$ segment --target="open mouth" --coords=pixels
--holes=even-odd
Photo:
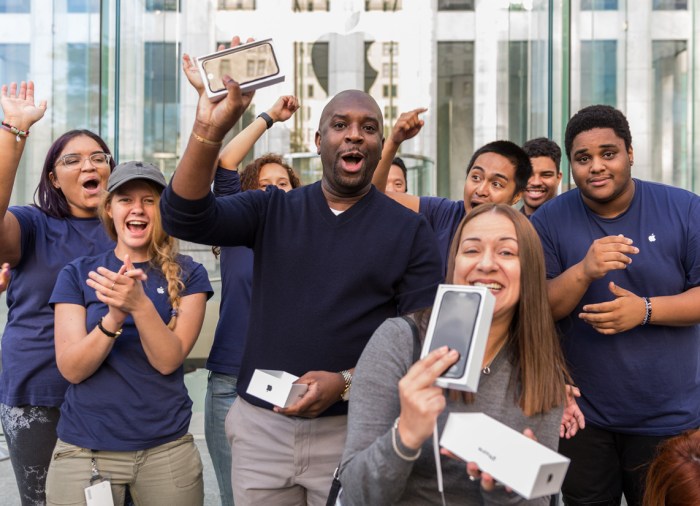
[[[361,153],[357,152],[352,152],[341,155],[341,159],[344,170],[351,172],[355,172],[359,171],[362,166],[363,161],[364,157]]]
[[[499,283],[495,282],[491,282],[487,283],[477,281],[472,283],[471,282],[472,286],[482,287],[489,288],[487,289],[498,291],[502,289],[503,287],[504,286]]]
[[[88,180],[87,180],[82,183],[82,187],[90,193],[94,193],[98,191],[100,189],[99,186],[99,181],[96,179],[90,179]]]
[[[127,229],[131,232],[135,232],[139,233],[144,231],[147,227],[147,223],[143,221],[135,220],[131,220],[126,222]]]

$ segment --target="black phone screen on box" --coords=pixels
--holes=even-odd
[[[459,378],[463,376],[470,349],[472,337],[476,323],[481,296],[478,292],[447,291],[443,296],[438,310],[438,314],[430,347],[430,351],[446,345],[451,349],[455,349],[459,354],[459,360],[441,375],[447,378]]]
[[[225,90],[223,82],[223,76],[228,75],[234,79],[241,85],[265,78],[273,76],[279,73],[279,67],[271,44],[265,43],[257,45],[243,46],[237,52],[234,47],[228,51],[222,51],[222,54],[210,58],[202,63],[211,90],[215,92]]]

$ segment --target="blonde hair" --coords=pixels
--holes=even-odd
[[[153,267],[161,270],[167,282],[169,302],[172,308],[171,317],[167,325],[170,330],[175,328],[181,300],[180,294],[184,288],[184,283],[181,278],[182,271],[180,265],[176,259],[179,249],[177,240],[166,233],[162,226],[159,204],[162,188],[146,180],[136,180],[146,183],[152,191],[155,201],[154,205],[155,213],[148,250],[149,262]],[[112,199],[118,188],[103,197],[99,207],[98,214],[109,236],[116,242],[118,237],[114,223],[108,213]]]

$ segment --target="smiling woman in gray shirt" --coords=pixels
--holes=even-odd
[[[478,394],[448,393],[433,385],[435,378],[458,358],[456,352],[441,348],[414,364],[414,347],[418,346],[409,323],[401,318],[389,319],[377,329],[358,362],[351,391],[347,439],[341,466],[342,505],[441,505],[431,434],[436,420],[441,433],[449,412],[482,412],[521,432],[531,428],[540,443],[556,450],[565,396],[565,379],[567,375],[546,294],[543,257],[538,237],[527,219],[506,205],[480,205],[458,227],[451,249],[447,283],[489,287],[496,299],[483,365]],[[548,504],[548,497],[527,501],[502,487],[494,487],[493,479],[484,473],[480,480],[470,481],[463,462],[441,456],[446,504]],[[416,316],[422,340],[429,315],[424,313]],[[479,478],[479,470],[470,469],[470,473]],[[477,439],[479,434],[464,434]]]

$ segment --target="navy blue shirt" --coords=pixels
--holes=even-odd
[[[438,246],[443,264],[443,275],[445,275],[449,261],[449,251],[452,240],[459,224],[466,214],[464,205],[464,201],[454,201],[440,197],[420,197],[419,212],[426,218],[433,229],[438,242]]]
[[[235,376],[239,374],[247,332],[252,292],[253,265],[254,261],[252,249],[242,246],[237,247],[222,247],[220,257],[221,281],[221,296],[218,321],[212,346],[205,367],[214,372]],[[214,193],[218,196],[237,194],[241,191],[239,172],[218,168],[216,174],[214,184]]]
[[[635,193],[629,208],[619,216],[609,219],[598,216],[585,205],[578,189],[571,190],[544,204],[531,218],[541,238],[545,255],[548,278],[554,278],[583,259],[593,241],[603,237],[621,234],[632,239],[639,250],[626,269],[614,270],[592,283],[572,313],[557,323],[563,336],[563,348],[574,379],[582,394],[578,401],[587,423],[621,433],[655,436],[671,435],[700,425],[700,325],[678,326],[645,325],[612,335],[602,335],[578,317],[583,305],[608,301],[615,299],[608,287],[609,281],[637,295],[651,297],[676,295],[700,284],[700,197],[687,191],[660,184],[634,179]]]
[[[114,242],[108,237],[102,224],[98,218],[52,218],[35,206],[18,206],[8,209],[18,220],[21,236],[21,260],[11,272],[11,282],[7,290],[8,320],[2,336],[2,371],[0,375],[0,402],[10,406],[21,406],[25,405],[58,407],[62,403],[68,383],[60,374],[56,366],[54,344],[54,312],[48,302],[58,274],[67,263],[83,255],[94,255],[114,248]]]
[[[248,336],[238,383],[239,395],[255,405],[271,408],[269,404],[245,393],[254,369],[282,370],[300,376],[309,371],[339,371],[354,367],[373,331],[387,318],[431,306],[442,275],[439,256],[434,235],[424,218],[390,199],[373,188],[348,210],[337,216],[330,210],[319,182],[286,193],[274,187],[215,199],[213,193],[198,201],[183,200],[167,187],[161,201],[164,228],[171,234],[189,241],[225,246],[244,245],[254,249],[253,292]],[[337,402],[322,415],[337,415],[347,413],[347,403]]]
[[[146,356],[133,317],[128,315],[123,325],[122,331],[105,360],[93,374],[78,384],[71,384],[66,393],[57,430],[59,439],[84,448],[109,451],[132,451],[148,449],[177,439],[188,431],[192,403],[185,388],[183,367],[168,375],[164,375],[151,366]],[[61,271],[50,299],[51,304],[64,303],[83,305],[86,309],[86,327],[90,332],[108,311],[108,307],[98,300],[94,290],[87,286],[88,273],[102,266],[117,272],[123,263],[110,251],[95,257],[83,257],[72,262]],[[143,284],[145,293],[151,300],[164,323],[170,322],[172,308],[168,298],[167,281],[160,270],[146,263],[134,263],[135,268],[143,268],[149,278]],[[182,269],[181,278],[185,286],[182,296],[206,292],[209,298],[213,293],[205,268],[187,256],[178,255],[177,260]]]

